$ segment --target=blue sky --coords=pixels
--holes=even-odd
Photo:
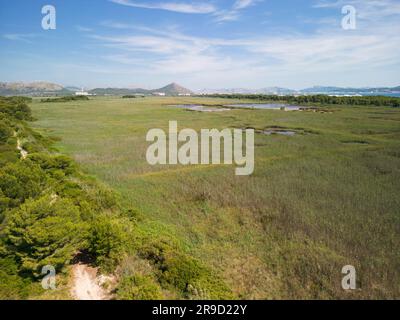
[[[356,86],[400,86],[400,1],[396,0],[199,0],[195,1],[171,0],[28,0],[0,0],[0,81],[49,81],[67,85],[83,86],[88,88],[109,86],[114,87],[134,87],[155,88],[174,81],[193,89],[238,87],[245,88],[259,88],[271,86],[291,87],[296,89],[317,85]],[[57,30],[43,30],[41,26],[42,15],[41,8],[48,3],[56,8]],[[341,26],[343,5],[353,5],[357,12],[357,30],[344,30]]]

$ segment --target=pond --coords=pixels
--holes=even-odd
[[[294,111],[298,111],[303,109],[303,107],[298,106],[294,106],[283,104],[248,104],[244,103],[242,104],[238,104],[224,105],[225,107],[234,108],[239,108],[258,109],[275,110]]]
[[[262,133],[266,135],[271,135],[275,134],[287,136],[293,136],[297,134],[295,131],[283,130],[266,130],[262,132]]]
[[[173,105],[168,107],[174,107],[188,110],[188,111],[207,112],[221,112],[228,111],[232,110],[228,108],[215,107],[211,106],[197,105],[188,104],[186,105]]]

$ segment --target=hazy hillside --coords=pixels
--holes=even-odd
[[[347,94],[352,95],[391,94],[400,92],[400,86],[394,87],[360,88],[349,88],[329,86],[315,86],[299,90],[294,90],[289,88],[277,87],[266,87],[258,89],[238,88],[203,89],[195,92],[199,94],[264,94],[277,95],[312,94],[343,95]],[[47,82],[34,82],[30,83],[24,82],[0,82],[0,95],[7,96],[17,96],[22,95],[35,96],[64,95],[73,94],[81,89],[75,86],[64,87],[58,84]],[[118,88],[114,87],[89,89],[89,93],[96,95],[131,95],[140,94],[149,95],[159,93],[164,93],[168,96],[189,95],[195,94],[194,92],[176,83],[171,83],[161,88],[155,89],[131,88]]]
[[[396,87],[388,87],[366,88],[349,88],[329,86],[315,86],[299,90],[295,90],[287,88],[277,87],[269,87],[257,89],[239,88],[231,88],[209,89],[203,89],[198,91],[199,94],[275,94],[280,95],[303,94],[325,94],[329,95],[336,94],[373,94],[380,95],[378,94],[399,93],[400,91],[400,86]]]
[[[61,94],[66,94],[71,92],[62,86],[58,84],[47,82],[34,82],[30,83],[22,82],[15,82],[11,83],[5,82],[0,82],[0,95],[17,95],[15,96],[22,95],[33,95],[31,96],[50,94],[50,95]]]
[[[94,89],[89,91],[89,93],[99,95],[124,95],[143,94],[149,94],[150,92],[149,90],[143,89],[137,88],[139,89],[119,88],[96,88]]]
[[[96,88],[88,92],[98,95],[126,95],[143,94],[164,93],[169,96],[183,95],[188,94],[192,94],[192,91],[179,85],[180,84],[173,83],[161,88],[149,90],[140,88],[132,88],[134,89],[126,88]]]

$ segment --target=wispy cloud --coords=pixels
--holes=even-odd
[[[81,32],[91,32],[94,30],[91,28],[86,27],[79,25],[78,25],[74,27],[76,28],[76,29]]]
[[[249,7],[259,2],[264,1],[262,0],[236,0],[233,5],[231,9],[227,10],[222,10],[215,12],[216,19],[216,22],[221,22],[234,21],[239,19],[240,17],[240,11]]]
[[[35,34],[3,34],[3,38],[13,41],[19,41],[27,43],[33,43],[33,41],[32,40],[38,36]]]
[[[386,19],[377,24],[366,25],[359,29],[349,32],[341,29],[339,24],[318,24],[314,32],[302,33],[295,31],[266,36],[256,35],[250,37],[222,38],[193,36],[180,31],[176,25],[160,28],[132,25],[110,21],[103,24],[112,29],[125,29],[129,35],[119,33],[105,36],[101,35],[92,36],[99,44],[119,51],[103,58],[120,64],[134,66],[133,70],[142,74],[153,75],[164,78],[174,78],[177,73],[193,82],[209,82],[211,86],[220,83],[230,84],[238,79],[249,84],[260,83],[298,82],[299,77],[314,79],[329,74],[343,74],[342,85],[351,80],[350,74],[359,74],[373,69],[382,70],[399,63],[400,49],[400,33],[393,32],[400,24],[396,19]],[[252,5],[247,1],[247,6]]]
[[[221,22],[234,21],[238,20],[240,16],[238,11],[236,10],[222,10],[224,11],[219,11],[215,13],[215,21],[217,22]]]
[[[253,0],[237,0],[234,4],[233,9],[238,10],[246,8],[252,5],[257,1]]]
[[[191,3],[175,2],[170,2],[146,3],[141,2],[126,0],[110,0],[111,2],[122,5],[139,8],[164,10],[181,13],[196,14],[206,14],[215,12],[216,10],[215,6],[209,3],[205,2],[201,2],[199,1]]]

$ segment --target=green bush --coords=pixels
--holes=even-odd
[[[4,218],[4,212],[9,208],[11,199],[7,197],[3,194],[2,190],[0,188],[0,222],[1,224]]]
[[[96,257],[96,263],[106,270],[111,271],[116,265],[120,261],[126,239],[126,235],[122,224],[119,220],[104,216],[100,216],[92,222],[89,230],[88,245],[87,249],[89,253]]]
[[[205,299],[232,299],[233,295],[225,283],[215,274],[203,265],[197,260],[191,257],[181,253],[172,252],[166,255],[164,263],[162,267],[163,271],[160,278],[161,283],[166,283],[171,284],[182,292],[185,298],[191,298],[194,294],[201,295],[197,293],[200,291]]]
[[[3,113],[15,118],[19,120],[31,120],[32,118],[32,114],[31,109],[27,106],[26,101],[20,99],[14,98],[10,98],[0,97],[0,113]]]
[[[25,279],[21,278],[18,274],[18,266],[14,259],[9,257],[4,258],[0,258],[0,300],[12,300],[27,299],[29,292],[29,286],[30,282],[29,279]]]
[[[90,99],[86,96],[64,96],[66,97],[53,98],[41,99],[41,102],[46,103],[62,102],[79,101],[87,101]]]
[[[62,199],[55,199],[49,196],[45,196],[37,200],[29,200],[19,208],[11,211],[6,214],[7,221],[4,233],[5,243],[9,250],[15,254],[21,262],[21,269],[31,272],[35,274],[41,266],[49,264],[54,266],[60,268],[71,260],[73,256],[82,245],[87,233],[87,224],[81,222],[79,208],[73,205],[70,200]]]
[[[22,203],[27,199],[37,197],[42,193],[45,188],[47,181],[46,174],[41,170],[39,166],[29,161],[24,161],[8,164],[1,169],[0,170],[0,189],[5,197],[9,198],[11,207],[16,206]]]
[[[193,298],[196,294],[198,299],[201,296],[206,299],[232,299],[234,296],[228,287],[219,276],[206,267],[198,260],[183,253],[179,249],[164,241],[156,241],[147,245],[140,249],[140,253],[142,257],[153,262],[158,271],[158,279],[161,285],[166,288],[176,288],[184,298]]]
[[[6,143],[9,138],[12,137],[13,133],[13,132],[10,127],[3,122],[0,122],[0,144],[5,143]]]
[[[51,173],[59,170],[63,171],[65,175],[70,175],[76,172],[76,166],[73,161],[73,160],[66,156],[53,156],[48,154],[40,153],[36,153],[29,156],[29,159],[33,162],[37,164],[44,170]]]
[[[118,299],[123,300],[160,300],[163,298],[160,286],[155,282],[153,278],[149,276],[134,275],[132,276],[124,276],[119,282],[117,290],[117,295]]]

